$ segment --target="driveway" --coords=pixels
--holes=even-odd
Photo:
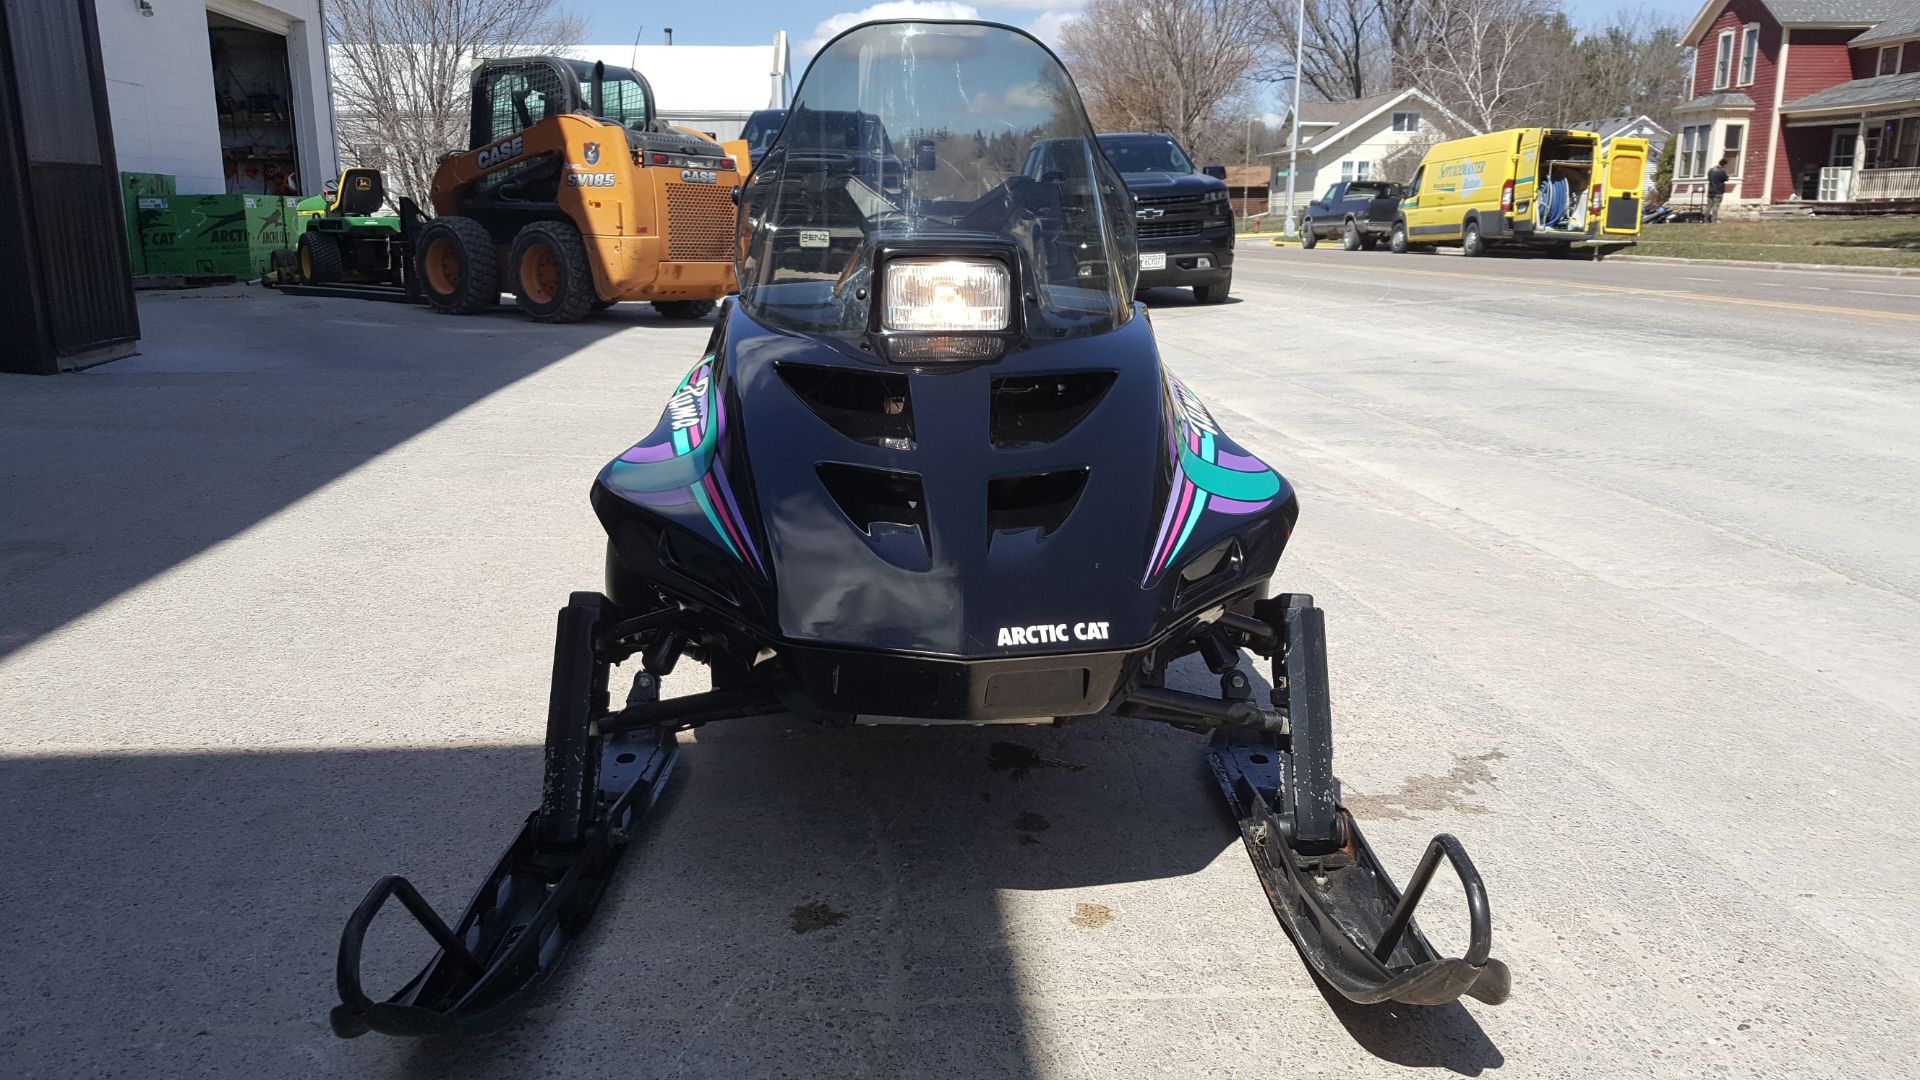
[[[143,296],[144,355],[76,375],[0,383],[0,899],[0,1059],[10,1075],[251,1077],[1355,1077],[1429,1069],[1517,1076],[1906,1076],[1920,1007],[1916,839],[1920,629],[1920,495],[1918,301],[1915,280],[1738,271],[1244,247],[1232,305],[1200,308],[1180,292],[1149,295],[1163,353],[1231,432],[1295,482],[1303,510],[1278,586],[1313,593],[1329,614],[1339,773],[1377,851],[1404,876],[1436,830],[1460,835],[1486,877],[1514,998],[1503,1007],[1358,1008],[1317,987],[1276,923],[1201,766],[1201,738],[1135,721],[1038,729],[826,731],[780,718],[718,724],[685,737],[684,770],[565,973],[516,1027],[477,1042],[337,1041],[325,1026],[339,925],[378,874],[404,872],[443,910],[457,910],[536,800],[554,609],[599,580],[602,540],[585,496],[595,469],[646,431],[712,326],[662,322],[638,304],[570,328],[234,289]],[[370,985],[398,986],[430,948],[394,914],[369,939]],[[1435,888],[1423,924],[1438,945],[1465,938],[1458,893]],[[699,688],[689,663],[668,692]]]

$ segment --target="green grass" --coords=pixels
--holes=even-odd
[[[1715,224],[1648,225],[1642,229],[1639,244],[1628,253],[1662,257],[1920,269],[1920,217],[1881,217],[1877,218],[1803,219],[1772,221],[1728,221]]]

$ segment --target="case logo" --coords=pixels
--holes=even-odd
[[[524,136],[515,136],[513,138],[484,149],[478,154],[478,166],[483,170],[491,168],[520,156],[524,149]]]
[[[1105,621],[1000,627],[998,631],[997,646],[1046,644],[1073,641],[1103,641],[1109,639],[1109,623]]]
[[[717,173],[711,170],[691,169],[682,169],[680,175],[682,182],[704,184],[715,184],[717,180]]]

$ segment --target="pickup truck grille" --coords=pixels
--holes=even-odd
[[[1202,204],[1203,196],[1195,195],[1174,195],[1172,196],[1154,196],[1140,197],[1136,199],[1137,205],[1143,207],[1163,207],[1171,209],[1176,206],[1183,206],[1190,205],[1197,207]]]
[[[1190,220],[1182,221],[1161,221],[1137,221],[1136,226],[1136,235],[1140,238],[1165,238],[1198,235],[1202,229],[1202,222]]]

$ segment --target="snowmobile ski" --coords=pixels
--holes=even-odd
[[[1323,614],[1305,594],[1291,594],[1258,604],[1256,610],[1275,619],[1281,631],[1275,660],[1273,701],[1287,716],[1288,735],[1225,729],[1213,733],[1209,758],[1275,913],[1311,968],[1343,996],[1360,1003],[1444,1004],[1466,995],[1496,1006],[1508,998],[1511,980],[1505,963],[1491,957],[1491,916],[1483,881],[1460,842],[1448,833],[1433,838],[1404,892],[1396,887],[1339,798],[1331,766],[1331,729]],[[1443,857],[1459,877],[1467,901],[1470,929],[1466,954],[1458,959],[1437,953],[1412,917]]]
[[[612,720],[607,707],[608,652],[619,647],[605,639],[612,622],[610,605],[596,593],[576,593],[559,617],[542,801],[451,928],[405,878],[389,874],[377,883],[348,920],[338,950],[336,980],[341,1002],[329,1015],[334,1033],[349,1039],[373,1030],[401,1037],[485,1031],[511,1019],[526,1002],[526,995],[558,967],[590,918],[636,825],[658,800],[677,760],[676,719],[697,717],[702,695],[674,700],[668,722],[644,727],[637,719],[658,697],[658,677],[643,670],[621,715],[626,730],[601,731],[602,722]],[[361,957],[367,929],[389,900],[397,898],[440,948],[429,963],[386,1002],[373,1002],[362,986]]]

